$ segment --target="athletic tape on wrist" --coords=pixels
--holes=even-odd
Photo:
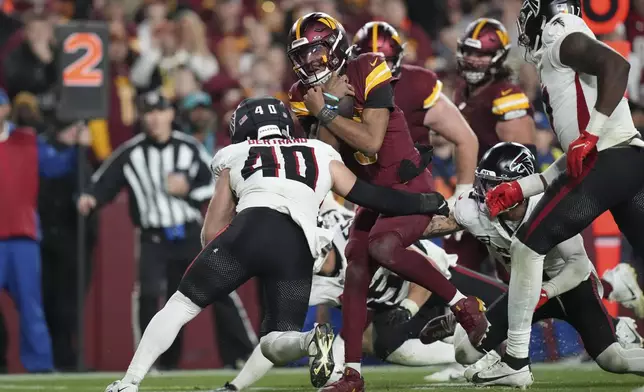
[[[338,114],[337,112],[332,110],[325,106],[322,109],[317,115],[316,117],[320,122],[322,125],[326,125],[333,121]]]

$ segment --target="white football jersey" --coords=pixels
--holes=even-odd
[[[563,149],[567,151],[569,144],[579,136],[580,130],[585,130],[590,114],[596,103],[598,92],[596,76],[576,72],[560,62],[560,47],[565,37],[574,32],[580,32],[592,38],[597,39],[593,33],[581,18],[571,14],[560,14],[552,19],[545,27],[542,33],[542,48],[535,54],[538,61],[538,70],[540,75],[543,99],[546,112],[549,116],[551,124]],[[620,144],[629,142],[639,136],[633,122],[626,97],[622,99],[604,126],[604,133],[600,138],[597,145],[599,151]]]
[[[526,221],[533,211],[543,194],[529,198],[526,212],[522,221],[509,221],[497,218],[491,220],[483,201],[479,201],[477,194],[473,190],[462,194],[457,200],[453,211],[456,222],[487,246],[490,255],[504,266],[509,274],[510,270],[510,248],[513,236],[520,225]],[[546,255],[544,262],[544,270],[550,278],[557,275],[565,264],[556,247]]]
[[[211,163],[211,168],[216,180],[224,169],[230,169],[230,187],[238,200],[236,209],[238,213],[246,208],[257,207],[267,207],[290,216],[304,231],[313,257],[318,258],[321,249],[329,243],[334,235],[332,231],[317,227],[317,218],[320,205],[333,186],[329,165],[334,160],[342,162],[339,153],[326,143],[311,139],[269,139],[267,140],[251,140],[227,146],[218,152]]]
[[[342,263],[337,276],[329,277],[314,275],[309,305],[327,304],[334,306],[340,306],[341,302],[340,298],[343,292],[347,260],[345,256],[345,251],[349,237],[349,230],[353,220],[353,216],[348,216],[346,209],[338,209],[336,217],[339,217],[339,222],[335,228],[335,235],[333,239],[333,245],[338,251],[340,258],[335,260]],[[367,301],[367,305],[370,309],[377,310],[389,309],[396,306],[409,295],[410,283],[389,270],[381,267],[376,272],[371,280]],[[450,279],[451,275],[449,268],[457,264],[458,256],[449,254],[429,240],[420,240],[416,245],[412,245],[410,248],[428,257],[428,261],[432,263],[443,275]],[[326,209],[327,214],[332,210]]]

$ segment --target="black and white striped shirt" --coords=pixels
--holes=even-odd
[[[166,143],[161,144],[143,134],[137,135],[119,147],[101,166],[92,177],[92,183],[88,193],[95,197],[99,206],[111,201],[123,187],[127,186],[130,198],[130,214],[134,224],[144,229],[168,228],[190,223],[202,223],[201,204],[212,197],[214,189],[209,165],[211,157],[202,145],[193,137],[174,130]],[[166,190],[166,181],[170,173],[185,173],[190,185],[190,191],[185,198],[169,195]]]

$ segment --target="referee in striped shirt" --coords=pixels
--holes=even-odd
[[[214,188],[209,167],[210,157],[202,145],[194,138],[173,129],[174,110],[167,99],[157,92],[151,92],[142,96],[139,105],[145,131],[120,146],[102,165],[93,176],[89,190],[78,199],[78,210],[85,215],[111,201],[124,186],[128,189],[131,220],[140,230],[140,253],[138,263],[138,279],[140,287],[138,325],[141,333],[159,309],[159,300],[162,295],[168,296],[175,292],[185,270],[201,249],[200,234],[202,223],[201,205],[212,197]],[[176,367],[180,356],[180,336],[160,360],[159,367],[169,369]]]

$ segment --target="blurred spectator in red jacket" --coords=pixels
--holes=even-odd
[[[35,133],[31,128],[20,128],[7,121],[11,108],[9,99],[4,90],[0,90],[0,170],[0,183],[2,187],[0,194],[0,264],[0,287],[11,287],[10,294],[14,301],[20,317],[20,340],[21,360],[25,368],[31,372],[45,372],[53,370],[53,362],[51,342],[43,311],[41,285],[41,264],[39,242],[40,234],[37,211],[39,183],[39,170],[54,170],[55,162],[46,160],[56,159],[56,154],[48,154],[39,159],[39,147]]]
[[[110,23],[110,34],[109,57],[110,62],[109,113],[108,119],[97,119],[90,121],[88,125],[92,138],[92,150],[98,161],[103,161],[119,146],[133,136],[136,117],[135,103],[136,91],[129,79],[129,65],[132,60],[133,54],[130,49],[125,26],[116,20]]]
[[[54,63],[53,36],[53,27],[46,15],[31,13],[26,20],[25,29],[25,40],[13,50],[7,53],[3,61],[3,74],[8,94],[11,98],[21,91],[27,91],[37,95],[41,95],[50,92],[57,79],[57,71]]]

